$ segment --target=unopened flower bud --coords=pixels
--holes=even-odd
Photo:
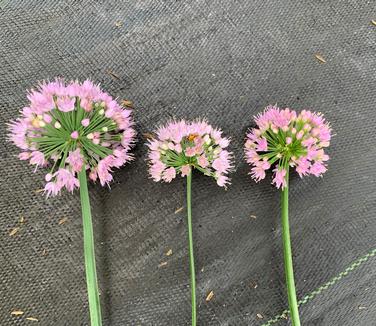
[[[78,131],[73,131],[71,134],[71,138],[74,139],[78,139],[79,138],[79,134]]]

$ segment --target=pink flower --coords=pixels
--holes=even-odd
[[[79,187],[79,181],[69,170],[62,168],[60,168],[56,173],[56,182],[57,186],[61,188],[65,187],[68,191],[73,192],[74,189]]]
[[[80,149],[79,150],[78,148],[74,151],[69,152],[69,154],[66,160],[66,162],[70,164],[71,168],[74,172],[80,172],[84,163],[83,157],[82,157]]]
[[[259,138],[261,139],[257,139],[256,142],[257,143],[256,150],[259,151],[264,152],[262,151],[267,151],[267,140],[264,138]]]
[[[220,174],[220,175],[217,176],[217,185],[221,187],[225,187],[226,189],[226,187],[229,183],[229,178],[225,175]]]
[[[251,175],[253,179],[257,182],[258,182],[265,178],[266,174],[266,172],[264,172],[270,168],[270,164],[266,159],[264,160],[263,160],[255,162],[254,166],[251,170]]]
[[[310,169],[310,173],[316,176],[316,177],[320,176],[327,171],[327,169],[323,163],[319,162],[315,162],[311,167]]]
[[[20,160],[28,160],[30,157],[31,153],[27,152],[23,152],[18,155],[18,156]]]
[[[74,98],[66,97],[59,97],[57,100],[57,105],[59,110],[65,112],[69,112],[74,110],[75,100]]]
[[[129,148],[134,144],[135,140],[136,133],[134,129],[128,128],[123,132],[122,137],[121,143],[123,147],[128,149]]]
[[[186,164],[187,165],[183,165],[181,168],[181,176],[183,177],[188,175],[191,171],[190,165]]]
[[[199,156],[197,160],[199,165],[203,168],[206,168],[209,164],[209,162],[205,156],[206,155],[203,155]]]
[[[98,178],[103,186],[112,180],[112,168],[118,168],[133,159],[129,152],[135,141],[135,133],[130,110],[123,109],[110,95],[102,91],[99,86],[87,80],[82,83],[75,81],[66,84],[61,78],[51,82],[42,82],[37,89],[29,92],[27,96],[29,103],[21,111],[21,116],[8,124],[9,140],[22,150],[18,157],[22,160],[29,160],[30,164],[37,167],[47,165],[47,160],[51,161],[51,171],[45,177],[46,182],[45,191],[47,196],[56,195],[64,188],[71,192],[79,186],[78,175],[84,167],[89,171],[89,178],[94,181]],[[70,140],[66,138],[70,135]]]
[[[79,135],[78,131],[73,131],[70,136],[71,136],[72,139],[78,139]]]
[[[174,167],[169,167],[171,168],[167,168],[163,173],[162,179],[166,182],[168,182],[168,183],[172,181],[176,176],[176,171]]]
[[[292,110],[288,109],[281,109],[275,106],[269,106],[255,118],[257,128],[253,128],[247,135],[247,139],[244,146],[247,163],[252,166],[251,171],[252,178],[257,182],[265,178],[267,170],[274,164],[280,167],[278,169],[274,169],[275,175],[272,182],[279,188],[284,187],[286,185],[284,176],[289,168],[294,166],[300,177],[310,174],[318,176],[326,171],[326,167],[322,162],[328,161],[329,157],[324,151],[324,148],[328,147],[331,136],[331,130],[329,125],[325,120],[322,115],[306,110],[301,111],[299,114]]]
[[[12,121],[8,124],[8,128],[10,132],[9,139],[11,141],[17,146],[23,150],[25,150],[29,149],[29,147],[26,136],[30,127],[30,123],[27,117],[23,119],[17,119],[16,121]]]
[[[179,172],[183,177],[188,175],[194,167],[205,174],[216,179],[218,185],[224,186],[229,183],[229,178],[225,175],[233,169],[231,153],[224,149],[229,145],[229,139],[222,137],[222,131],[215,129],[204,121],[189,122],[182,120],[180,121],[173,121],[164,126],[160,127],[156,132],[156,138],[149,140],[147,145],[149,148],[149,153],[148,157],[150,166],[149,170],[152,180],[170,182]]]
[[[152,162],[151,166],[149,170],[150,174],[154,181],[160,181],[162,176],[163,171],[165,170],[166,166],[165,164],[158,160],[155,160],[157,161]]]
[[[36,165],[36,167],[45,165],[47,163],[46,161],[43,153],[39,151],[32,151],[30,157],[30,164],[32,165]]]
[[[231,166],[229,160],[225,158],[220,158],[215,159],[212,164],[213,168],[220,173],[227,173]]]
[[[109,156],[104,159],[100,160],[97,167],[97,174],[101,184],[103,187],[105,184],[109,184],[113,179],[113,178],[110,172],[112,172],[111,169],[113,162],[113,158]]]
[[[97,180],[98,176],[96,170],[94,169],[95,170],[91,170],[89,174],[89,176],[90,180],[95,181]]]
[[[196,154],[196,148],[194,147],[187,147],[185,151],[185,155],[188,157],[194,157]]]
[[[300,177],[302,177],[310,172],[310,168],[311,164],[309,160],[305,157],[302,157],[298,159],[297,162],[296,172],[298,173]]]
[[[86,118],[81,121],[82,126],[87,127],[88,127],[90,123],[90,119],[88,118]]]
[[[51,115],[50,115],[46,113],[44,114],[43,115],[43,119],[46,123],[50,123],[52,122],[52,118]]]
[[[272,182],[275,184],[278,189],[281,188],[283,189],[286,185],[287,184],[286,179],[286,170],[284,169],[280,169],[276,168],[273,170],[275,173],[275,175]]]
[[[61,189],[61,186],[54,182],[49,182],[45,185],[44,189],[44,193],[46,193],[46,196],[49,197],[50,195],[55,196],[58,194]]]
[[[54,176],[50,173],[48,173],[47,175],[46,173],[45,179],[47,182],[51,181]]]

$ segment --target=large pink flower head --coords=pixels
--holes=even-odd
[[[304,110],[299,113],[289,109],[281,109],[275,106],[268,106],[264,112],[255,117],[257,127],[252,129],[247,135],[245,146],[246,161],[252,166],[251,173],[252,178],[257,182],[265,178],[267,170],[274,166],[273,172],[275,173],[272,183],[278,188],[282,188],[286,186],[286,178],[289,167],[294,167],[296,171],[301,177],[305,175],[312,174],[316,176],[320,176],[327,170],[325,162],[330,158],[323,150],[329,146],[331,135],[331,128],[320,113],[315,113],[310,111]]]
[[[28,95],[29,104],[21,110],[21,116],[9,124],[9,139],[23,151],[18,157],[22,160],[29,160],[30,164],[37,166],[46,166],[49,170],[45,178],[47,182],[45,189],[47,195],[57,195],[64,186],[69,192],[79,187],[77,175],[83,167],[89,171],[89,178],[94,181],[99,178],[100,183],[104,185],[112,180],[112,168],[121,166],[133,157],[128,153],[135,140],[135,133],[131,116],[131,111],[122,107],[108,94],[102,91],[99,86],[87,80],[82,83],[75,81],[66,84],[63,80],[58,79],[52,82],[40,84],[37,90],[31,90]]]
[[[149,153],[150,173],[153,180],[158,181],[162,180],[166,182],[170,182],[179,174],[184,177],[190,173],[192,168],[195,168],[203,173],[216,179],[218,185],[224,187],[229,183],[229,179],[227,175],[233,167],[232,162],[232,154],[226,150],[229,144],[229,139],[222,136],[222,130],[215,129],[204,121],[187,122],[182,120],[180,121],[173,121],[164,126],[159,128],[156,132],[156,137],[148,141]]]

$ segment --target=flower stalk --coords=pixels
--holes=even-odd
[[[197,321],[196,302],[196,288],[193,241],[191,203],[191,192],[192,172],[194,168],[205,175],[215,179],[218,186],[226,188],[230,181],[228,174],[233,167],[232,153],[226,150],[230,142],[228,138],[222,136],[222,131],[211,126],[204,120],[189,121],[181,120],[179,121],[171,121],[167,124],[157,129],[155,137],[150,138],[147,144],[149,148],[149,171],[152,178],[155,182],[162,181],[169,183],[175,178],[180,175],[187,178],[186,189],[189,254],[191,299],[192,318],[191,319],[192,326],[196,326]]]
[[[78,175],[80,186],[80,194],[83,224],[84,248],[85,267],[88,297],[90,314],[91,326],[101,326],[102,324],[100,303],[98,286],[96,269],[94,239],[92,221],[89,197],[86,173],[85,167],[84,166]]]
[[[289,226],[288,209],[289,211],[288,202],[288,191],[289,175],[289,171],[287,168],[286,179],[286,186],[282,189],[281,198],[281,204],[282,226],[283,252],[284,250],[284,262],[286,282],[290,314],[293,326],[300,326],[300,321],[296,293],[294,277],[293,266],[292,253],[290,235]]]
[[[195,274],[194,254],[193,243],[192,221],[191,204],[191,193],[192,171],[187,176],[187,218],[188,230],[189,252],[190,276],[191,296],[192,326],[196,326],[197,313],[196,312],[196,297]]]

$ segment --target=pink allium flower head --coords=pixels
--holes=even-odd
[[[39,85],[38,89],[30,91],[27,97],[30,103],[21,110],[21,116],[15,120],[9,123],[9,139],[22,150],[19,159],[28,161],[37,168],[41,166],[47,166],[51,162],[46,178],[45,194],[55,196],[64,188],[71,192],[79,187],[78,174],[84,167],[89,173],[89,178],[94,181],[98,179],[103,186],[112,180],[112,168],[119,168],[133,158],[128,152],[135,142],[135,133],[131,116],[131,111],[122,107],[108,94],[102,91],[99,86],[94,84],[89,79],[81,83],[74,81],[66,83],[62,80],[58,79],[52,82],[44,82]]]
[[[232,160],[232,154],[225,149],[229,144],[229,139],[222,136],[222,132],[212,127],[205,121],[186,122],[185,120],[169,122],[166,126],[160,127],[156,132],[156,137],[148,141],[149,153],[148,157],[150,165],[149,172],[154,181],[160,181],[171,182],[177,175],[186,176],[195,168],[203,173],[216,179],[219,186],[226,187],[229,183],[229,179],[226,175],[233,169]]]
[[[281,109],[275,106],[268,106],[265,111],[256,116],[255,120],[257,127],[252,129],[247,135],[245,146],[245,153],[247,162],[252,166],[250,175],[257,182],[265,178],[267,170],[275,165],[273,183],[278,188],[284,188],[286,185],[286,178],[287,172],[290,167],[295,167],[296,172],[302,177],[311,174],[316,176],[320,176],[327,171],[326,162],[330,157],[324,152],[324,148],[328,147],[331,139],[331,128],[320,113],[304,110],[299,113],[289,109]]]

